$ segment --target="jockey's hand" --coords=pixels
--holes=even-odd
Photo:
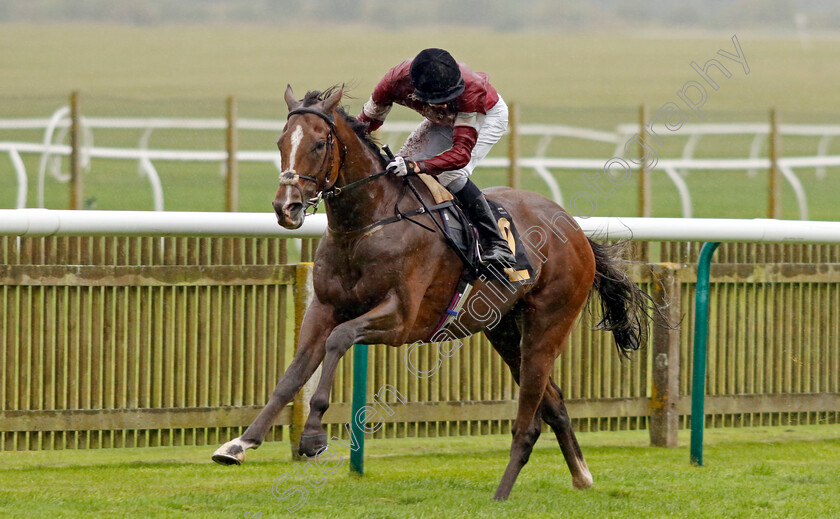
[[[410,173],[415,174],[422,172],[422,168],[419,162],[408,160],[400,156],[396,156],[387,166],[386,171],[400,177],[404,176]]]

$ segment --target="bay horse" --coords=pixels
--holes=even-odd
[[[278,142],[283,172],[273,205],[279,225],[292,229],[301,227],[308,207],[323,196],[329,225],[315,253],[313,276],[314,297],[304,315],[297,352],[265,407],[241,436],[226,443],[215,452],[212,460],[226,465],[243,463],[246,449],[258,447],[279,414],[323,361],[320,379],[311,400],[311,410],[303,430],[299,452],[312,457],[328,446],[322,423],[338,362],[354,343],[396,346],[428,340],[450,302],[464,266],[439,232],[432,232],[404,219],[394,219],[395,205],[407,212],[420,207],[419,201],[405,196],[406,179],[383,173],[385,163],[376,144],[365,133],[365,126],[346,114],[340,103],[344,87],[309,92],[299,101],[289,85],[284,95],[290,114]],[[594,483],[571,426],[562,391],[550,377],[556,357],[562,352],[575,322],[593,292],[600,295],[603,318],[601,327],[612,331],[620,354],[638,349],[647,336],[649,299],[622,270],[613,248],[590,241],[562,207],[535,193],[507,188],[487,189],[486,196],[504,205],[519,228],[543,229],[539,244],[526,250],[535,271],[534,284],[500,288],[498,280],[485,277],[478,279],[469,297],[498,301],[499,320],[488,326],[486,316],[465,314],[459,324],[468,335],[483,330],[496,351],[503,357],[520,389],[509,461],[494,498],[507,499],[521,469],[527,463],[544,421],[553,429],[572,476],[573,487],[584,490]],[[507,288],[509,296],[502,301],[494,295]],[[428,222],[436,216],[420,213]]]

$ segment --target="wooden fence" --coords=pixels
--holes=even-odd
[[[268,397],[292,355],[293,292],[298,266],[288,265],[284,240],[183,238],[0,238],[0,446],[5,450],[87,448],[221,443],[241,433]],[[840,416],[840,271],[837,248],[753,245],[751,249],[735,246],[720,251],[726,262],[713,265],[706,413],[709,426],[839,422]],[[682,317],[679,331],[659,330],[651,344],[630,362],[619,359],[609,335],[590,329],[599,316],[585,314],[574,331],[566,354],[559,359],[553,376],[565,393],[577,430],[645,429],[663,408],[671,410],[673,427],[688,425],[695,268],[690,262],[698,244],[662,244],[652,255],[666,263],[631,265],[632,277],[655,296],[669,300],[672,315]],[[418,378],[405,367],[406,348],[371,347],[368,394],[372,396],[388,384],[406,400],[397,404],[395,391],[386,394],[395,413],[373,437],[464,435],[509,432],[515,412],[517,389],[505,366],[482,336],[474,336],[452,357],[439,356],[433,345],[415,350],[411,361],[420,371],[430,371],[440,359],[440,368],[428,378]],[[326,420],[332,434],[341,434],[350,418],[352,355],[347,355],[339,367]],[[293,413],[287,407],[267,439],[282,440]],[[312,253],[308,243],[303,249],[304,260]]]

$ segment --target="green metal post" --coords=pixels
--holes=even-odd
[[[707,344],[709,312],[709,284],[711,259],[720,242],[710,242],[703,245],[698,262],[696,291],[695,326],[693,353],[691,435],[690,458],[691,463],[697,466],[703,466],[702,448],[705,416],[704,409]]]
[[[351,421],[352,434],[358,444],[358,449],[350,453],[350,472],[363,475],[364,471],[364,415],[357,420],[358,413],[366,406],[367,371],[368,365],[368,344],[355,344],[353,348],[353,387]]]

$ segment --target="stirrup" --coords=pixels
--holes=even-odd
[[[493,247],[480,256],[481,264],[485,266],[493,264],[505,267],[512,267],[516,265],[516,259],[512,252],[508,252],[500,247]]]

